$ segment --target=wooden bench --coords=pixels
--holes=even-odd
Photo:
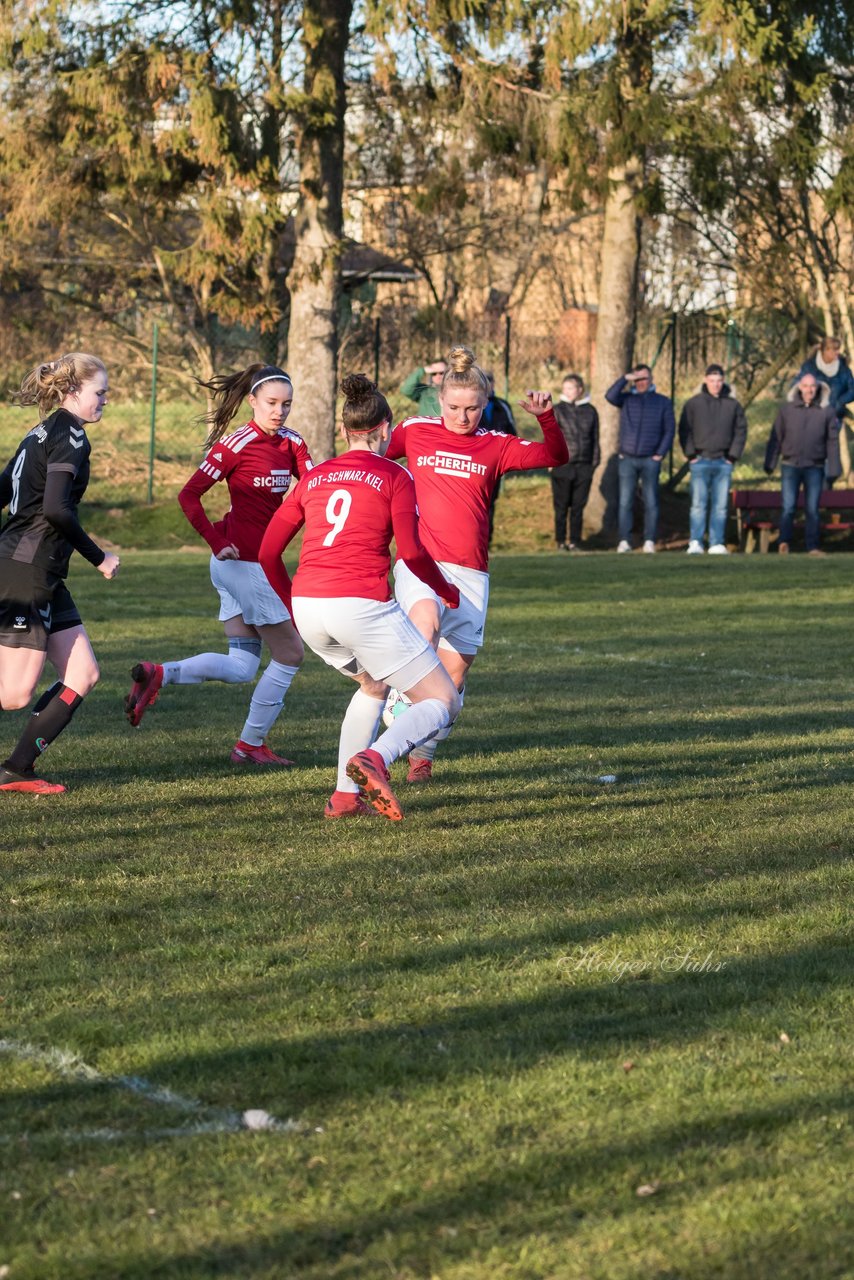
[[[747,554],[754,552],[758,540],[760,552],[766,553],[778,535],[779,525],[779,514],[782,508],[782,496],[779,489],[761,489],[753,490],[733,489],[732,495],[737,521],[740,548]],[[854,490],[846,489],[822,491],[819,506],[822,530],[849,530],[854,528]],[[798,497],[798,512],[802,514],[804,506],[804,494],[802,489]]]

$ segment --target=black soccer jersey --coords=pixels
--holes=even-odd
[[[0,559],[9,559],[43,568],[60,577],[67,575],[70,556],[75,547],[96,565],[103,560],[103,554],[87,536],[76,519],[76,510],[89,482],[91,447],[84,428],[72,414],[60,407],[26,435],[0,477],[0,504],[8,506],[8,517],[0,535]],[[46,517],[45,510],[45,489],[50,473],[62,473],[71,479],[62,529]]]

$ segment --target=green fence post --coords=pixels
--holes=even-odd
[[[159,327],[156,321],[153,328],[152,371],[150,419],[149,460],[148,487],[147,501],[149,505],[153,505],[153,480],[156,436],[156,407],[157,385],[158,349]]]
[[[510,361],[511,339],[511,318],[509,314],[506,314],[505,319],[504,371],[504,398],[509,400],[510,388]]]
[[[677,334],[678,314],[674,310],[671,315],[671,350],[670,373],[670,395],[673,412],[675,417],[676,401],[677,359]],[[673,454],[674,446],[672,442],[669,451],[668,467],[669,471],[668,479],[671,483],[673,479]]]
[[[374,381],[379,387],[380,375],[381,334],[381,321],[379,316],[376,316],[374,324],[373,346],[374,364]]]

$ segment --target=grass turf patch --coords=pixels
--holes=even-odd
[[[105,677],[43,764],[71,790],[58,798],[3,797],[3,900],[8,969],[0,1037],[75,1053],[99,1074],[5,1052],[0,1106],[2,1250],[10,1278],[298,1276],[312,1280],[678,1277],[844,1277],[853,1269],[844,1206],[850,955],[842,946],[850,891],[852,730],[844,699],[852,586],[847,558],[693,561],[675,557],[496,558],[486,647],[471,677],[465,713],[428,789],[400,790],[407,821],[323,822],[322,805],[333,786],[337,729],[351,688],[309,656],[270,742],[300,763],[289,773],[246,773],[227,763],[249,699],[245,687],[168,687],[137,732],[120,715],[131,663],[223,647],[205,566],[197,555],[127,555],[115,584],[79,565],[70,582],[94,639]],[[286,1132],[217,1131],[217,1117],[259,1107],[292,1124]],[[199,1104],[192,1110],[127,1087],[128,1076]],[[6,741],[24,716],[6,715]]]

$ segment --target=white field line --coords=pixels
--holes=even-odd
[[[284,1133],[305,1132],[308,1126],[292,1119],[282,1122],[260,1109],[248,1109],[240,1112],[229,1109],[209,1107],[194,1099],[185,1097],[167,1088],[155,1085],[138,1076],[106,1076],[85,1062],[75,1053],[55,1047],[41,1048],[28,1042],[0,1039],[0,1051],[23,1061],[34,1062],[66,1077],[130,1092],[153,1104],[168,1107],[188,1115],[199,1116],[198,1121],[184,1126],[149,1129],[141,1131],[120,1131],[107,1128],[76,1132],[68,1131],[62,1133],[26,1135],[30,1138],[64,1138],[70,1140],[110,1141],[136,1137],[157,1138],[190,1136],[202,1133],[232,1133],[244,1130],[263,1130]],[[0,1143],[19,1140],[20,1136],[0,1135]]]

